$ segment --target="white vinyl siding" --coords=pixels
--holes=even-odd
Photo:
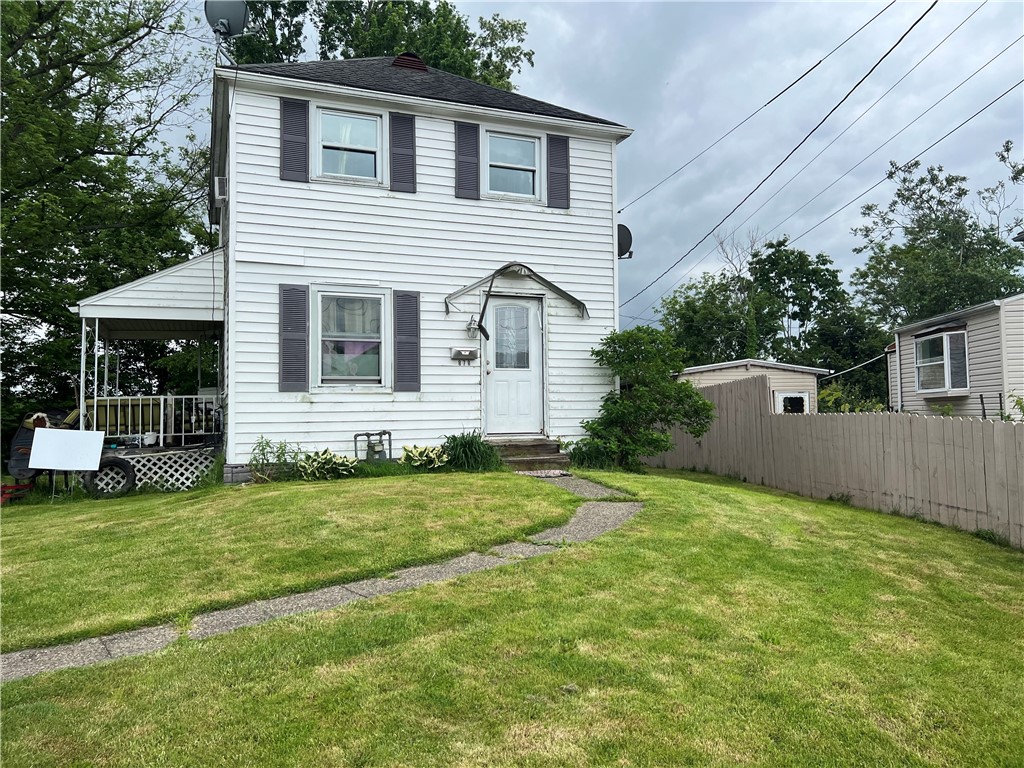
[[[146,318],[156,316],[185,320],[218,321],[223,320],[223,252],[219,249],[86,299],[81,304],[87,317]]]
[[[391,429],[397,452],[403,444],[438,445],[445,435],[482,428],[482,362],[462,366],[451,359],[450,348],[480,345],[466,335],[466,323],[480,310],[480,294],[464,295],[446,317],[443,298],[511,261],[521,261],[587,304],[591,318],[582,319],[574,306],[552,294],[545,295],[546,433],[571,440],[581,436],[580,420],[596,417],[602,397],[613,385],[609,374],[595,365],[589,353],[614,327],[614,220],[612,185],[614,141],[570,135],[572,211],[554,210],[511,200],[464,200],[455,198],[454,122],[434,115],[416,114],[417,193],[402,196],[372,185],[286,182],[279,179],[277,97],[238,91],[233,105],[236,123],[231,170],[237,186],[231,202],[235,232],[229,283],[232,299],[229,327],[233,411],[226,437],[227,463],[245,463],[258,436],[351,454],[353,433]],[[421,392],[394,392],[384,387],[372,391],[348,392],[321,386],[306,394],[277,392],[277,284],[304,283],[420,292]],[[544,295],[537,283],[517,276],[496,280],[495,293]],[[357,111],[346,104],[326,105],[341,111]]]

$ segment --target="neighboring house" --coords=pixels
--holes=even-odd
[[[221,388],[227,473],[246,463],[259,437],[353,455],[355,433],[390,430],[396,446],[438,444],[449,434],[479,429],[487,437],[528,436],[579,438],[581,421],[595,417],[614,380],[589,354],[617,325],[616,145],[632,132],[621,125],[428,68],[413,54],[394,57],[217,68],[214,76],[211,217],[220,227],[220,248],[211,254],[80,303],[83,326],[103,339],[140,337],[185,338],[203,334],[223,336]]]
[[[1010,394],[1024,395],[1024,293],[908,324],[896,330],[894,343],[887,348],[890,374],[890,405],[895,410],[929,414],[951,407],[954,415],[994,418],[1009,410],[1008,398]]]
[[[695,387],[703,387],[763,375],[769,378],[772,396],[773,409],[775,413],[817,413],[817,377],[831,372],[827,369],[818,368],[750,359],[740,360],[686,368],[677,378],[690,381]]]

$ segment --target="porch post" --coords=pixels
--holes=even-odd
[[[81,325],[80,367],[79,392],[79,430],[84,432],[86,419],[85,393],[86,379],[86,363],[87,327],[85,318],[81,318]]]
[[[99,356],[99,318],[96,318],[94,322],[93,359],[93,383],[94,387],[93,391],[94,407],[94,411],[98,411],[98,403],[95,403],[99,396],[98,364]]]

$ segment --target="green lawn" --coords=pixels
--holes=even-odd
[[[540,559],[318,614],[291,618],[200,642],[183,640],[156,655],[5,684],[2,761],[8,765],[584,766],[767,765],[1021,765],[1024,734],[1024,555],[939,527],[687,473],[658,473],[646,476],[594,473],[592,478],[642,497],[646,509],[617,532]]]
[[[187,494],[140,495],[117,500],[5,505],[2,524],[2,650],[45,645],[186,617],[204,610],[357,579],[492,546],[565,521],[577,505],[571,495],[550,485],[509,473],[482,475],[421,475],[399,478],[353,479],[332,483],[287,483],[218,489]]]

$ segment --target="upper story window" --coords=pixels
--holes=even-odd
[[[381,121],[380,117],[324,110],[319,110],[320,172],[321,176],[376,180],[381,180]]]
[[[922,392],[936,392],[965,389],[969,388],[967,353],[967,337],[966,330],[936,334],[916,340],[915,346],[917,391]]]
[[[535,199],[539,199],[538,169],[540,162],[540,142],[537,138],[488,133],[487,138],[487,192],[491,194],[504,195],[512,195]]]

